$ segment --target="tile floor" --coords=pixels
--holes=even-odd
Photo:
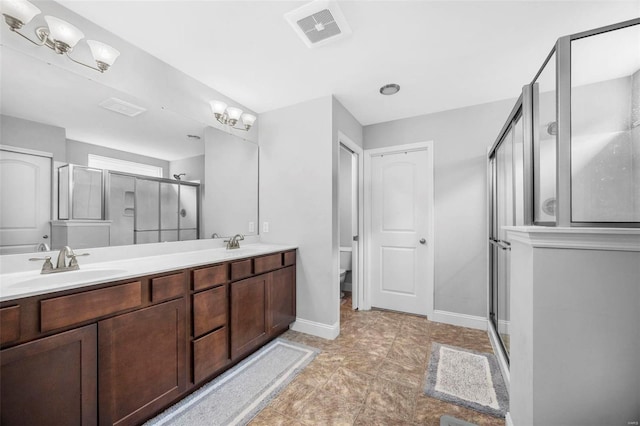
[[[250,426],[300,425],[439,425],[441,416],[446,414],[479,425],[504,426],[504,420],[425,396],[422,390],[432,341],[484,352],[493,352],[486,332],[432,322],[422,317],[377,310],[359,312],[351,310],[351,299],[341,306],[341,335],[332,341],[288,330],[282,337],[318,348],[323,351],[251,422]]]

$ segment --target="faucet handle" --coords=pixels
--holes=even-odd
[[[89,253],[82,253],[80,254],[72,253],[65,256],[68,258],[72,258],[84,256],[88,256],[91,254]]]
[[[47,256],[43,258],[29,258],[29,261],[39,261],[43,260],[45,261],[43,265],[41,270],[41,274],[46,273],[53,271],[53,265],[51,261],[51,256]]]
[[[79,268],[79,266],[76,257],[83,256],[88,256],[91,254],[89,253],[85,253],[77,254],[71,253],[73,254],[68,254],[67,257],[71,259],[69,263],[68,268]]]

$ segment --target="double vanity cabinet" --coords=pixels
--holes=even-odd
[[[295,265],[296,251],[290,250],[260,256],[205,265],[59,292],[6,301],[0,305],[0,395],[1,425],[129,425],[140,424],[230,367],[287,329],[295,319],[296,283]]]

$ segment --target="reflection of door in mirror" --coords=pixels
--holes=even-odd
[[[0,191],[3,195],[0,205],[0,254],[7,254],[33,252],[40,243],[49,243],[51,212],[51,192],[52,158],[48,156],[0,149]]]

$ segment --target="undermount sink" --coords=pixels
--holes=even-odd
[[[84,270],[79,270],[62,272],[47,274],[42,274],[32,278],[28,278],[11,283],[2,287],[9,288],[19,288],[23,290],[27,290],[40,287],[53,288],[79,283],[95,281],[104,278],[108,280],[112,277],[126,273],[127,271],[123,269],[94,269]]]

